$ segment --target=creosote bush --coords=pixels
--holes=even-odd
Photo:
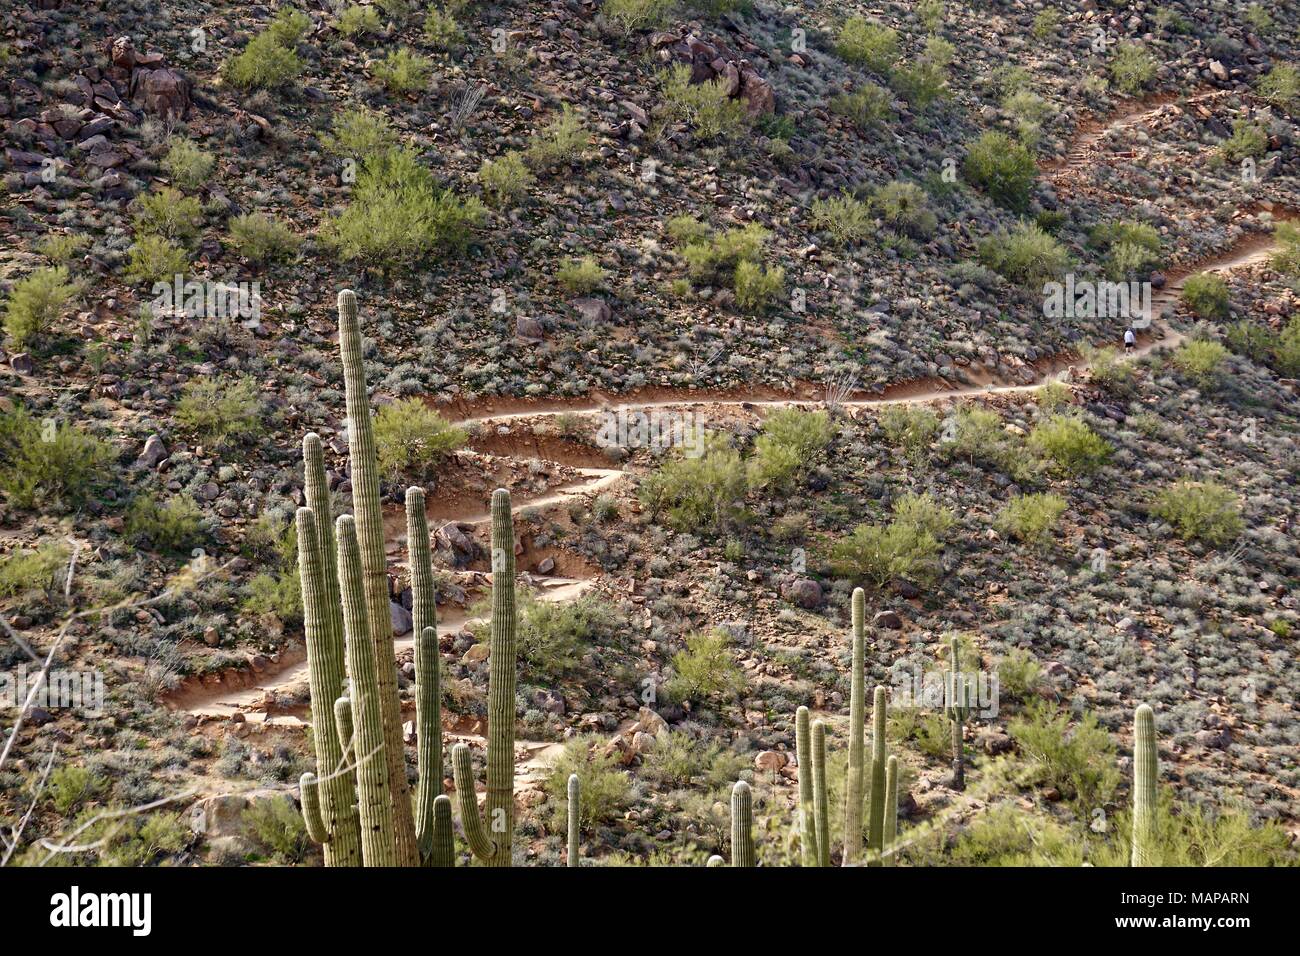
[[[685,648],[672,656],[673,675],[664,683],[662,694],[671,701],[702,704],[723,702],[735,696],[744,685],[744,680],[730,647],[730,638],[721,628],[689,635],[685,639]]]
[[[466,443],[468,436],[465,430],[452,424],[419,398],[405,398],[380,407],[374,418],[374,431],[380,470],[392,480],[422,481],[432,478],[439,462]]]
[[[835,47],[836,53],[847,62],[866,67],[878,73],[887,73],[896,61],[899,53],[898,35],[896,30],[859,17],[851,17],[842,25]]]
[[[553,118],[549,124],[531,138],[525,150],[524,157],[529,166],[537,172],[548,172],[577,161],[581,158],[590,134],[577,111],[570,104],[564,103],[559,116]]]
[[[938,505],[929,495],[908,495],[899,498],[893,505],[893,519],[886,525],[859,524],[851,534],[834,543],[829,554],[836,573],[856,581],[866,581],[881,590],[895,578],[929,580],[937,573],[937,558],[942,539],[956,520],[951,510]]]
[[[263,431],[262,410],[257,383],[250,377],[221,376],[213,378],[199,378],[186,383],[175,411],[176,421],[184,428],[195,434],[203,441],[217,448],[254,438]]]
[[[128,250],[128,263],[124,271],[124,277],[130,284],[152,284],[158,282],[171,282],[175,276],[183,276],[188,272],[191,262],[186,250],[172,241],[158,235],[141,235]]]
[[[1214,385],[1220,377],[1223,365],[1230,353],[1227,348],[1217,342],[1201,339],[1195,339],[1182,344],[1171,358],[1175,366],[1202,388]]]
[[[1181,537],[1188,540],[1198,540],[1212,546],[1220,546],[1236,538],[1244,528],[1236,495],[1229,489],[1215,482],[1181,480],[1159,492],[1151,509],[1154,515],[1170,523]]]
[[[1070,259],[1068,252],[1062,244],[1035,224],[1021,221],[1008,232],[998,232],[981,243],[979,249],[980,261],[1009,280],[1027,288],[1037,289],[1047,282],[1059,279],[1069,267]]]
[[[719,78],[701,83],[691,83],[691,68],[684,64],[675,64],[662,75],[664,111],[669,119],[690,123],[696,139],[706,143],[721,139],[734,138],[749,128],[749,121],[744,102],[741,98],[734,99],[728,96],[725,81]]]
[[[194,191],[206,184],[215,165],[215,157],[205,152],[189,139],[174,137],[168,142],[168,150],[162,161],[162,166],[174,185],[183,191]]]
[[[1188,277],[1184,282],[1181,295],[1183,303],[1198,316],[1209,319],[1223,319],[1229,315],[1229,296],[1227,284],[1222,277],[1211,273],[1200,273]]]
[[[388,53],[385,58],[371,65],[372,75],[392,94],[407,94],[427,88],[433,69],[433,61],[418,54],[409,47],[403,46]]]
[[[484,160],[478,174],[480,183],[491,205],[502,208],[510,206],[532,186],[535,181],[535,177],[528,167],[522,154],[516,151],[510,151],[495,160]]]
[[[79,291],[77,284],[70,281],[67,267],[57,266],[37,269],[16,283],[5,302],[4,327],[14,349],[21,351],[30,343],[43,338]]]
[[[139,546],[160,552],[174,552],[187,551],[201,542],[204,537],[202,512],[195,501],[187,495],[178,495],[161,502],[148,493],[136,497],[127,513],[124,524],[126,536]]]
[[[964,176],[975,186],[988,194],[993,201],[1013,211],[1021,211],[1027,207],[1037,172],[1033,157],[1024,145],[1001,132],[991,131],[982,134],[969,144],[963,166]]]
[[[287,7],[281,9],[268,29],[251,39],[242,52],[227,60],[223,67],[223,73],[226,80],[242,90],[272,89],[284,86],[296,79],[302,72],[302,62],[293,49],[312,23],[306,15]]]
[[[67,563],[70,552],[68,547],[60,542],[45,542],[34,550],[24,551],[16,550],[0,557],[0,600],[11,598],[29,591],[50,592],[56,587],[56,583]]]
[[[1034,427],[1029,436],[1029,444],[1032,449],[1052,461],[1056,469],[1065,474],[1075,476],[1089,474],[1101,468],[1113,453],[1113,447],[1093,431],[1080,416],[1072,414],[1056,414]]]
[[[38,419],[20,405],[10,412],[0,412],[0,490],[11,505],[24,509],[38,509],[44,512],[76,510],[83,506],[97,489],[105,485],[117,458],[116,452],[111,445],[74,425],[54,418]]]
[[[601,287],[606,280],[606,272],[593,256],[567,260],[556,273],[556,280],[565,291],[572,294],[584,294],[589,293]]]
[[[552,816],[552,826],[562,834],[567,826],[568,814],[567,794],[569,775],[577,774],[579,782],[579,824],[584,832],[612,821],[631,799],[631,786],[627,773],[618,766],[616,754],[605,746],[606,741],[595,735],[582,735],[569,741],[551,769],[544,786]]]
[[[995,520],[995,525],[999,531],[1008,536],[1029,544],[1041,546],[1048,542],[1059,518],[1067,506],[1065,499],[1053,493],[1039,493],[1013,496],[998,514]]]
[[[1148,85],[1155,76],[1158,64],[1142,44],[1135,42],[1121,42],[1115,49],[1109,64],[1109,70],[1116,89],[1125,94],[1133,94]]]
[[[229,245],[250,262],[263,263],[280,260],[291,256],[299,247],[299,239],[288,226],[260,212],[254,212],[233,217],[229,224],[230,232]]]

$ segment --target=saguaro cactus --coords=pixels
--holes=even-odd
[[[950,668],[947,681],[948,705],[952,738],[952,788],[957,791],[964,791],[964,728],[969,712],[968,684],[961,672],[959,639],[955,636],[950,640]]]
[[[862,842],[862,824],[864,769],[865,651],[865,591],[857,587],[852,594],[852,656],[848,769],[845,790],[845,823],[843,865],[849,866],[858,863]]]
[[[567,858],[567,866],[576,867],[580,866],[580,793],[581,787],[579,778],[577,774],[571,774],[567,782],[568,849]]]
[[[879,865],[883,842],[885,808],[886,744],[887,717],[886,690],[884,686],[875,686],[873,700],[873,725],[869,813],[868,848],[872,855],[871,865]]]
[[[1135,867],[1155,865],[1153,841],[1157,803],[1158,751],[1153,710],[1145,703],[1136,708],[1134,723],[1134,750],[1133,815],[1131,865]]]
[[[352,748],[356,768],[359,820],[363,861],[366,866],[401,866],[395,834],[388,768],[386,758],[387,742],[380,705],[380,696],[362,579],[361,562],[354,518],[344,514],[337,523],[339,576],[351,697],[350,708],[353,723]]]
[[[829,802],[826,772],[826,727],[824,721],[818,720],[812,724],[812,756],[815,820],[815,828],[817,841],[818,865],[825,867],[830,865]]]
[[[752,793],[748,783],[739,780],[733,787],[731,799],[731,823],[732,867],[752,867],[756,866],[752,818]]]
[[[440,794],[433,799],[433,836],[427,865],[435,867],[450,867],[454,865],[454,843],[452,817],[452,808],[450,798],[444,794]]]
[[[897,834],[898,772],[897,756],[889,755],[887,762],[885,780],[885,809],[882,866],[892,866],[895,862],[894,846]]]
[[[424,491],[416,486],[406,491],[406,509],[409,564],[411,578],[413,631],[415,635],[414,651],[418,777],[415,811],[417,841],[422,862],[429,863],[433,847],[435,823],[434,801],[442,792],[443,780],[440,671],[441,665],[436,625],[436,599]]]
[[[510,866],[514,811],[513,794],[516,666],[515,561],[510,495],[505,489],[497,489],[492,496],[492,612],[490,649],[486,816],[487,827],[479,815],[468,746],[459,743],[453,750],[453,770],[465,837],[475,855],[491,866]]]
[[[389,793],[397,842],[397,861],[402,865],[415,865],[419,858],[406,770],[391,620],[377,454],[364,373],[362,337],[358,319],[355,293],[345,289],[338,294],[339,342],[344,378],[355,527],[360,553],[362,579],[378,690],[377,696],[385,739],[384,758],[388,767]]]
[[[343,625],[336,573],[336,556],[327,563],[334,580],[332,589],[327,584],[323,539],[316,516],[311,507],[302,507],[296,513],[296,523],[311,702],[313,740],[322,792],[317,800],[317,776],[309,773],[302,776],[303,806],[309,834],[324,846],[325,866],[357,866],[362,864],[359,825],[356,812],[355,779],[352,769],[344,766],[342,746],[333,714],[333,703],[342,693],[345,664]],[[320,466],[320,441],[314,434],[304,442],[310,486],[313,464]],[[332,532],[327,539],[333,544]]]
[[[810,712],[806,706],[800,706],[796,713],[796,752],[799,774],[799,822],[802,866],[814,867],[819,865],[818,841],[814,798]]]

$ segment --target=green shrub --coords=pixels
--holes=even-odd
[[[1172,358],[1173,363],[1187,376],[1203,387],[1212,385],[1219,379],[1223,364],[1230,353],[1223,345],[1212,341],[1197,339],[1185,343],[1178,348]]]
[[[925,29],[931,33],[937,33],[942,26],[945,15],[945,5],[943,0],[918,0],[915,6],[915,12]]]
[[[175,418],[182,427],[198,436],[203,442],[216,448],[256,437],[262,430],[262,407],[258,394],[258,385],[251,377],[220,376],[194,379],[186,383],[175,411]]]
[[[946,854],[936,846],[933,861],[929,858],[930,842],[943,838],[943,831],[926,837],[909,849],[909,856],[915,865],[941,865],[967,867],[1082,866],[1084,850],[1083,841],[1067,827],[1051,819],[1028,814],[1022,806],[1002,803],[977,816],[964,826]]]
[[[1033,157],[1023,144],[1000,132],[990,131],[982,134],[969,145],[963,164],[963,173],[971,183],[988,194],[993,201],[1013,211],[1020,211],[1027,207],[1037,171]]]
[[[933,411],[926,407],[900,404],[886,407],[881,413],[879,422],[890,445],[901,449],[914,465],[924,460],[939,428],[939,418]]]
[[[693,215],[683,214],[669,219],[666,224],[665,229],[670,238],[678,245],[687,245],[706,241],[712,236],[712,229]]]
[[[288,226],[260,212],[238,215],[230,220],[230,237],[227,243],[250,262],[263,263],[287,258],[295,252],[299,245],[299,239]]]
[[[1237,163],[1246,158],[1261,156],[1267,151],[1268,135],[1263,125],[1242,119],[1234,122],[1232,135],[1220,144],[1220,153],[1227,161]]]
[[[189,269],[190,261],[187,251],[168,239],[154,235],[143,235],[130,246],[128,263],[124,271],[124,277],[130,284],[151,284],[162,281],[171,282],[176,275],[184,276]]]
[[[755,440],[753,453],[748,463],[749,484],[752,488],[773,490],[777,492],[789,491],[798,478],[807,471],[815,458],[828,446],[834,435],[834,429],[828,414],[824,411],[810,412],[795,408],[787,408],[771,412],[764,421],[761,433]]]
[[[1272,351],[1272,360],[1279,373],[1289,377],[1300,377],[1300,316],[1293,316],[1276,338]]]
[[[435,7],[431,7],[426,16],[423,27],[425,37],[435,49],[448,50],[460,46],[464,39],[464,34],[459,24],[454,17],[447,13],[443,13]]]
[[[196,237],[203,223],[203,210],[197,197],[187,197],[172,187],[162,187],[158,191],[140,196],[135,202],[136,210],[133,219],[133,225],[138,239],[141,235],[153,235],[187,244]]]
[[[1070,387],[1059,381],[1051,381],[1035,390],[1035,402],[1040,408],[1049,413],[1072,403],[1073,395]]]
[[[729,98],[726,83],[722,78],[696,84],[691,83],[691,68],[684,64],[675,64],[661,76],[664,109],[669,117],[689,123],[697,140],[705,142],[736,137],[750,126],[744,100]]]
[[[914,183],[897,180],[878,187],[872,194],[872,205],[885,223],[898,232],[919,240],[930,238],[937,226],[937,218],[928,205],[928,196],[922,187]]]
[[[1102,467],[1114,451],[1113,447],[1093,431],[1080,416],[1067,414],[1056,414],[1035,426],[1029,435],[1029,445],[1035,451],[1052,460],[1058,470],[1068,475],[1080,475],[1093,473]]]
[[[1003,534],[1029,544],[1041,546],[1049,541],[1050,534],[1055,528],[1060,515],[1066,510],[1067,504],[1064,498],[1052,493],[1016,495],[1000,510],[995,520],[995,526]]]
[[[478,174],[480,183],[491,204],[498,207],[507,207],[526,192],[535,182],[535,177],[528,168],[523,156],[518,152],[512,151],[504,154],[496,160],[485,160],[481,166]]]
[[[566,833],[568,819],[567,792],[569,776],[576,774],[579,780],[580,792],[579,827],[587,831],[612,821],[631,799],[631,785],[627,774],[617,766],[617,755],[607,747],[604,740],[595,735],[582,735],[569,741],[551,769],[544,786],[552,816],[552,826],[556,832]]]
[[[292,48],[280,40],[274,30],[269,30],[252,38],[241,53],[226,61],[223,68],[224,77],[234,86],[244,90],[259,89],[272,89],[282,87],[294,81],[302,73],[302,63]]]
[[[948,68],[955,54],[955,49],[949,42],[938,36],[929,36],[926,41],[923,52],[914,62],[896,67],[890,75],[891,86],[914,108],[923,110],[939,99],[944,98],[948,94],[947,83]]]
[[[1244,807],[1209,808],[1191,803],[1177,803],[1163,789],[1159,795],[1154,821],[1147,842],[1149,865],[1161,867],[1241,867],[1296,866],[1296,854],[1285,828],[1278,820],[1256,820],[1254,814]],[[1131,858],[1132,813],[1127,809],[1117,814],[1113,822],[1114,841],[1099,848],[1089,859],[1096,866],[1129,866]]]
[[[302,862],[312,852],[313,844],[306,831],[301,813],[288,795],[253,801],[242,813],[242,818],[257,842],[279,862],[289,864]]]
[[[665,25],[677,7],[677,0],[605,0],[601,7],[601,13],[605,19],[619,26],[626,36],[641,30],[657,28]]]
[[[811,206],[810,221],[815,229],[829,233],[833,243],[842,247],[856,244],[871,235],[873,228],[870,205],[845,193],[836,198],[815,200]]]
[[[1273,29],[1274,23],[1271,15],[1265,7],[1258,2],[1249,4],[1245,12],[1245,19],[1256,32],[1262,35],[1270,33]]]
[[[323,146],[331,153],[361,161],[378,154],[386,153],[397,144],[397,136],[385,115],[363,108],[351,108],[335,115],[332,125],[332,132],[321,136]]]
[[[284,627],[295,627],[302,623],[303,615],[301,584],[296,563],[292,567],[274,572],[264,571],[255,575],[248,583],[248,593],[243,602],[241,610],[245,614],[255,616],[271,616],[278,619]]]
[[[344,36],[350,37],[362,34],[373,34],[378,33],[384,28],[376,8],[354,4],[345,8],[339,15],[334,25],[336,30]]]
[[[525,159],[530,167],[539,172],[545,172],[580,160],[589,138],[589,133],[580,116],[570,104],[564,103],[559,116],[554,118],[545,128],[530,139],[525,151]]]
[[[62,816],[66,816],[80,805],[93,800],[107,789],[108,781],[83,766],[65,765],[53,770],[49,776],[47,785],[51,804],[56,813]]]
[[[1071,730],[1069,714],[1044,701],[1032,701],[1021,716],[1009,722],[1008,732],[1029,762],[1029,779],[1045,787],[1055,788],[1067,799],[1075,802],[1082,815],[1109,802],[1119,782],[1119,772],[1115,765],[1115,747],[1110,737],[1091,713],[1084,714]]]
[[[1113,83],[1120,92],[1131,95],[1148,85],[1155,77],[1157,70],[1157,63],[1141,44],[1136,42],[1121,42],[1116,48],[1109,64],[1109,69]]]
[[[571,294],[584,294],[589,293],[601,287],[607,278],[606,272],[593,256],[586,256],[579,259],[569,259],[557,270],[556,280],[562,288]]]
[[[707,239],[688,243],[682,253],[692,278],[701,281],[712,282],[720,280],[724,276],[734,276],[735,268],[740,262],[759,262],[763,247],[770,235],[768,231],[755,222],[746,226],[729,229],[713,235]]]
[[[1134,386],[1134,371],[1131,362],[1124,360],[1116,348],[1111,346],[1098,348],[1085,344],[1080,351],[1089,368],[1089,378],[1107,392],[1118,395],[1126,395],[1132,393]]]
[[[106,483],[106,476],[113,472],[117,454],[108,443],[83,431],[75,425],[58,423],[51,418],[40,422],[22,407],[18,406],[9,412],[0,412],[0,487],[12,506],[24,509],[38,509],[44,512],[77,509],[99,488]]]
[[[785,273],[782,267],[765,268],[754,262],[742,261],[736,265],[733,281],[736,305],[743,311],[756,314],[766,311],[783,290]]]
[[[403,94],[426,89],[433,69],[433,61],[416,53],[410,47],[404,46],[388,53],[383,60],[374,63],[371,67],[372,75],[392,94]]]
[[[745,756],[727,747],[716,739],[698,740],[685,731],[678,730],[657,734],[653,751],[642,756],[641,777],[653,785],[667,789],[678,789],[696,787],[712,790],[734,782],[750,763]]]
[[[468,436],[465,430],[450,423],[419,398],[406,398],[380,407],[374,418],[374,432],[380,470],[394,481],[426,481],[433,477],[435,467],[448,455],[465,445]]]
[[[1300,70],[1295,65],[1282,63],[1276,65],[1260,79],[1257,89],[1263,99],[1287,111],[1293,110],[1300,101]]]
[[[715,629],[710,631],[693,633],[685,638],[685,649],[675,653],[672,658],[673,675],[665,682],[663,690],[669,701],[701,704],[728,700],[738,694],[744,685],[744,679],[730,648],[730,639],[724,630]]]
[[[1053,7],[1045,7],[1036,15],[1031,28],[1031,35],[1036,39],[1041,41],[1053,36],[1059,28],[1061,21],[1061,13]]]
[[[671,458],[641,481],[640,496],[653,518],[666,511],[669,524],[680,532],[723,534],[741,518],[747,486],[746,468],[738,452],[712,439],[702,456]]]
[[[88,865],[97,860],[100,865],[112,867],[139,867],[153,864],[173,856],[183,850],[192,838],[191,829],[178,814],[157,812],[144,814],[113,805],[105,807],[87,807],[71,820],[69,832],[76,832],[75,846],[88,848],[83,852],[57,857],[74,865]],[[39,859],[43,859],[47,852],[42,848]]]
[[[1028,700],[1036,691],[1041,679],[1041,669],[1036,658],[1032,652],[1023,648],[1013,648],[998,662],[997,673],[1000,692],[1006,694],[1015,699]]]
[[[1278,247],[1271,257],[1270,265],[1280,273],[1290,278],[1300,277],[1300,227],[1293,223],[1284,221],[1277,223],[1274,233],[1274,239]]]
[[[1069,253],[1061,243],[1036,225],[1021,221],[1010,232],[1000,231],[979,244],[980,261],[1009,280],[1027,288],[1037,288],[1048,282],[1059,279],[1070,266]]]
[[[172,137],[168,144],[168,150],[162,161],[162,166],[174,185],[185,192],[199,189],[207,183],[215,165],[215,158],[210,154],[203,151],[190,140],[179,137]]]
[[[1214,319],[1226,318],[1229,313],[1229,294],[1227,285],[1221,276],[1206,272],[1189,276],[1184,282],[1181,296],[1182,300],[1194,313],[1203,318]]]
[[[1181,479],[1158,494],[1152,509],[1152,514],[1174,526],[1178,534],[1186,540],[1198,540],[1213,546],[1223,545],[1237,537],[1245,529],[1235,494],[1227,488],[1214,482],[1199,482]]]
[[[351,203],[341,215],[322,226],[322,240],[345,261],[359,261],[388,269],[421,261],[432,255],[461,250],[467,245],[473,230],[483,223],[484,210],[475,198],[463,199],[437,185],[430,171],[420,163],[413,150],[396,148],[366,158],[359,170]]]
[[[894,115],[891,96],[888,90],[874,83],[866,82],[856,87],[851,93],[839,94],[831,98],[830,107],[832,112],[847,118],[860,128],[865,130],[882,125],[886,119]]]
[[[1116,220],[1095,227],[1090,234],[1089,243],[1107,252],[1107,273],[1118,280],[1126,279],[1155,265],[1160,261],[1161,243],[1158,231],[1151,224],[1125,220]]]
[[[938,505],[927,495],[904,495],[893,504],[893,521],[886,525],[858,525],[849,536],[835,543],[831,550],[831,563],[837,574],[856,580],[865,580],[882,589],[894,578],[929,579],[937,572],[936,562],[941,540],[955,520],[951,511]]]
[[[66,546],[57,542],[48,542],[31,551],[15,551],[0,557],[0,599],[11,598],[32,590],[39,590],[49,593],[56,589],[57,581],[68,560],[70,552]]]
[[[150,494],[136,496],[127,513],[124,524],[126,537],[138,546],[161,552],[173,552],[188,551],[204,539],[202,510],[189,495],[177,495],[161,503]]]
[[[312,27],[312,21],[308,15],[291,6],[284,6],[279,9],[265,32],[275,42],[290,49],[295,47]]]
[[[44,337],[72,299],[79,294],[79,287],[69,280],[69,272],[65,266],[39,268],[15,283],[5,303],[4,327],[15,349],[21,351],[31,342],[38,341]]]
[[[579,669],[582,658],[590,649],[618,639],[623,619],[614,607],[602,599],[591,595],[584,596],[571,603],[558,603],[540,600],[527,591],[520,591],[517,596],[517,650],[523,673],[528,681],[551,685]],[[470,630],[481,641],[487,636],[491,597],[486,597],[472,608],[471,615],[482,620],[471,625]]]
[[[57,234],[51,233],[42,239],[37,246],[37,252],[48,259],[56,265],[64,265],[90,245],[90,238],[83,234]]]
[[[845,61],[866,67],[878,73],[887,73],[897,59],[899,50],[898,35],[894,29],[855,16],[847,20],[842,26],[836,44],[836,52]]]

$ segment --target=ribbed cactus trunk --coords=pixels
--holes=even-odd
[[[433,839],[427,865],[434,867],[454,867],[454,842],[451,799],[444,794],[440,794],[433,800]]]
[[[865,591],[857,587],[852,594],[852,659],[849,731],[849,758],[845,792],[845,823],[843,865],[857,865],[860,857],[863,827],[862,822],[864,777],[865,667]]]
[[[415,807],[416,833],[422,863],[430,865],[435,831],[434,802],[441,793],[443,780],[440,667],[441,661],[436,626],[436,597],[424,490],[411,486],[406,493],[406,507],[409,565],[411,578],[413,631],[415,635],[414,650],[418,778]]]
[[[952,789],[961,792],[964,788],[964,727],[969,711],[967,695],[968,685],[961,672],[959,639],[953,636],[950,642],[950,667],[948,682],[949,712],[952,740]]]
[[[325,866],[361,866],[360,826],[356,817],[355,773],[344,767],[343,750],[333,714],[333,703],[341,696],[345,669],[345,650],[341,607],[339,603],[335,555],[326,563],[323,551],[325,540],[313,509],[304,506],[295,514],[312,714],[311,727],[319,777],[309,774],[311,780],[304,788],[304,813],[308,812],[306,790],[310,787],[315,798],[318,778],[323,791],[314,802],[320,819],[312,838],[323,844]],[[310,485],[313,465],[322,468],[319,438],[310,434],[304,444]],[[328,586],[327,573],[334,578],[332,588]],[[327,536],[332,549],[333,534]]]
[[[567,840],[567,866],[572,867],[580,867],[580,846],[581,788],[578,774],[571,774],[567,782],[567,821],[568,825]]]
[[[886,689],[882,686],[875,686],[873,700],[873,719],[870,796],[868,806],[870,815],[868,833],[868,848],[871,854],[870,865],[879,865],[883,843],[885,808],[886,745],[887,717]]]
[[[739,780],[733,787],[731,799],[731,823],[732,867],[752,867],[756,866],[752,816],[752,793],[748,783]]]
[[[359,546],[353,516],[343,515],[337,523],[339,579],[342,602],[348,672],[350,676],[350,712],[353,725],[352,748],[356,768],[361,847],[364,866],[397,866],[402,862],[397,851],[388,765],[385,758],[388,744],[384,726],[363,582]]]
[[[362,337],[358,321],[356,297],[351,290],[343,290],[338,297],[339,341],[344,377],[353,504],[371,645],[378,687],[378,701],[385,738],[384,759],[388,768],[389,794],[396,837],[397,859],[400,865],[416,865],[419,856],[407,777],[396,672],[377,457],[364,372]]]
[[[453,772],[466,839],[475,855],[490,866],[510,866],[514,815],[513,787],[516,668],[515,557],[510,495],[505,489],[499,489],[492,495],[492,566],[493,582],[489,674],[489,694],[486,815],[487,825],[479,815],[468,746],[460,743],[453,749]]]
[[[898,763],[896,755],[889,755],[887,762],[885,780],[885,810],[882,866],[892,866],[896,863],[894,848],[897,835],[898,775]]]
[[[802,865],[806,867],[814,867],[819,865],[818,841],[814,797],[810,714],[807,706],[800,706],[796,713],[796,755],[798,763],[800,845]]]
[[[815,823],[818,858],[818,865],[824,867],[830,866],[829,802],[826,768],[826,727],[823,721],[819,720],[812,724],[812,757]]]
[[[1156,866],[1154,846],[1155,819],[1157,806],[1158,752],[1153,710],[1145,703],[1136,708],[1134,726],[1134,760],[1132,845],[1131,865],[1135,867]]]

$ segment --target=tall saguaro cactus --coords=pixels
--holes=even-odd
[[[323,550],[325,537],[311,507],[302,507],[296,513],[296,522],[312,714],[312,734],[322,792],[317,800],[317,775],[304,774],[302,785],[304,810],[312,837],[324,845],[325,866],[357,866],[362,864],[359,826],[355,806],[355,783],[353,770],[344,767],[343,750],[333,713],[333,704],[342,694],[345,660],[342,612],[339,602],[335,555],[327,563]],[[310,486],[313,466],[320,466],[320,441],[314,434],[304,442]],[[326,573],[327,564],[334,583],[331,589]],[[332,549],[333,534],[327,534]]]
[[[419,858],[413,815],[407,781],[391,619],[377,455],[364,372],[363,347],[355,294],[349,289],[338,294],[339,342],[344,378],[355,529],[359,547],[363,589],[378,689],[377,697],[387,746],[384,750],[396,840],[397,859],[400,865],[415,865]]]
[[[868,835],[868,848],[872,855],[872,865],[879,865],[883,842],[885,809],[886,745],[887,717],[886,689],[882,686],[875,686],[873,700],[873,722],[870,795],[869,806],[870,817]]]
[[[843,864],[849,866],[858,863],[862,842],[862,820],[864,773],[865,648],[865,591],[857,587],[852,594],[852,657],[848,769],[845,791],[845,826]]]
[[[815,827],[817,842],[818,866],[830,867],[829,801],[826,771],[826,724],[819,719],[812,724],[812,755],[815,821]]]
[[[433,847],[435,823],[434,801],[442,792],[443,780],[440,671],[441,665],[436,625],[436,598],[424,490],[411,486],[406,493],[406,509],[409,564],[411,578],[414,649],[418,777],[415,811],[417,841],[422,862],[429,862]]]
[[[492,613],[490,646],[486,816],[487,827],[479,814],[468,746],[462,743],[453,748],[453,770],[465,836],[475,856],[492,866],[510,866],[514,815],[513,784],[516,669],[515,559],[510,494],[504,489],[497,489],[492,495]]]
[[[745,781],[738,781],[733,788],[731,798],[731,819],[732,867],[752,867],[756,866],[752,816],[752,790]]]
[[[897,835],[898,777],[898,761],[896,756],[890,755],[887,760],[885,782],[885,810],[882,866],[892,866],[896,862],[894,847]]]
[[[1155,866],[1153,843],[1157,802],[1158,751],[1153,709],[1143,703],[1136,709],[1134,723],[1134,760],[1132,845],[1131,865],[1135,867]]]
[[[567,866],[572,867],[580,867],[580,820],[581,816],[580,795],[581,788],[579,776],[575,773],[570,775],[567,782],[567,822],[568,826],[567,839]]]
[[[964,791],[964,727],[969,714],[968,684],[961,671],[959,638],[952,636],[950,643],[950,669],[947,682],[949,712],[952,740],[952,788],[957,791]]]
[[[800,845],[802,865],[806,867],[819,866],[818,840],[814,798],[810,712],[806,706],[800,706],[796,713],[796,756],[798,763]]]

